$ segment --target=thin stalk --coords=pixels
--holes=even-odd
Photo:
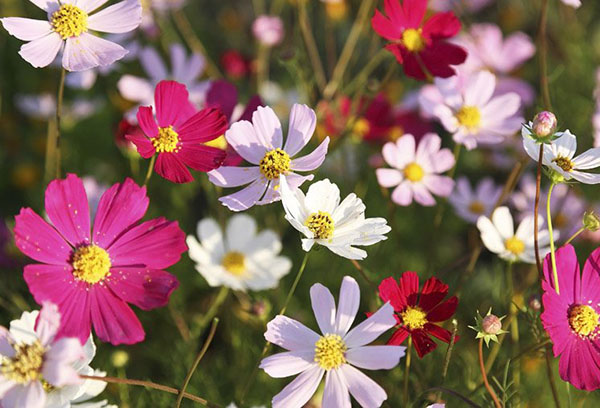
[[[66,71],[63,67],[61,71],[57,93],[56,108],[54,123],[50,123],[47,140],[46,152],[45,175],[45,181],[50,181],[53,177],[57,179],[60,178],[61,168],[61,153],[60,149],[61,141],[61,124],[65,83]]]
[[[517,311],[518,312],[516,305],[513,302],[514,294],[513,271],[513,262],[508,262],[507,266],[506,275],[509,297],[509,315],[511,318],[510,325],[511,339],[513,350],[518,347],[519,339],[519,331]],[[520,366],[516,364],[512,366],[513,372],[513,379],[516,386],[518,389],[520,382]]]
[[[573,234],[565,243],[564,245],[566,245],[573,241],[573,240],[583,232],[587,229],[585,227],[581,227],[578,231]]]
[[[378,290],[377,286],[372,281],[367,275],[364,269],[359,263],[357,260],[350,260],[353,265],[359,272],[365,281],[377,292]]]
[[[217,295],[206,313],[205,313],[200,322],[197,329],[196,334],[197,336],[206,327],[211,320],[213,321],[220,307],[226,299],[229,292],[229,288],[222,286],[219,291]]]
[[[151,159],[148,167],[143,186],[146,187],[152,175],[156,159],[156,153]]]
[[[538,272],[538,276],[541,278],[543,275],[542,270],[542,266],[539,251],[539,230],[539,222],[538,218],[539,214],[540,189],[541,183],[542,165],[544,145],[540,145],[538,163],[537,162],[536,185],[536,189],[534,209],[534,249],[535,255],[536,265]]]
[[[453,178],[456,172],[460,155],[462,149],[462,145],[457,143],[454,147],[453,152],[455,163],[451,170],[450,170],[447,177]],[[446,199],[439,205],[434,221],[434,230],[437,230],[440,226],[443,219],[444,214],[446,206]]]
[[[350,81],[343,89],[343,95],[352,95],[359,88],[364,86],[368,79],[370,74],[376,69],[383,60],[385,60],[388,54],[388,50],[382,49],[376,54],[375,54],[358,74],[355,78]]]
[[[483,338],[480,338],[478,347],[479,357],[479,363],[483,381],[486,389],[490,395],[494,402],[495,408],[502,408],[502,407],[496,394],[490,385],[488,381],[486,371],[483,360]]]
[[[540,77],[540,86],[542,93],[542,100],[545,109],[550,111],[552,108],[549,89],[549,85],[547,67],[547,34],[546,30],[547,26],[548,6],[548,0],[542,0],[540,15],[538,38],[540,53],[539,51]]]
[[[408,345],[406,350],[405,363],[404,383],[403,386],[403,396],[404,406],[408,406],[408,392],[409,378],[411,362],[412,342],[412,337],[408,337]]]
[[[550,386],[555,405],[556,408],[560,408],[560,401],[558,393],[555,382],[553,370],[552,365],[552,361],[550,353],[550,346],[548,346],[545,353],[546,369],[548,381]]]
[[[310,251],[306,252],[299,270],[291,288],[287,296],[284,304],[282,308],[279,313],[279,315],[284,315],[296,289],[299,282],[304,272],[309,257]]]
[[[321,91],[326,87],[326,78],[323,66],[315,40],[311,30],[306,8],[306,2],[302,1],[298,1],[298,15],[300,28],[311,64],[312,64],[316,82],[319,89]]]
[[[546,208],[547,214],[548,229],[549,235],[550,240],[551,258],[553,277],[555,288],[558,295],[559,293],[559,284],[556,264],[555,247],[554,242],[552,222],[551,211],[551,195],[555,184],[551,183],[548,191]]]

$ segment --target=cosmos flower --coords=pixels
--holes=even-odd
[[[363,259],[367,257],[367,252],[354,246],[369,246],[386,239],[386,235],[391,229],[384,218],[365,218],[365,212],[366,208],[361,199],[353,193],[340,202],[340,192],[338,187],[327,179],[316,182],[310,186],[306,195],[298,188],[293,188],[288,182],[287,177],[281,176],[281,195],[286,218],[294,228],[303,234],[302,247],[307,253],[316,244],[323,245],[336,254],[349,259]]]
[[[223,53],[220,59],[220,62],[227,76],[234,80],[239,80],[251,73],[251,65],[250,61],[239,52],[237,50],[231,49]]]
[[[311,399],[325,375],[325,386],[322,408],[351,408],[350,394],[364,408],[378,408],[387,398],[386,392],[376,383],[355,367],[370,370],[392,369],[398,364],[405,351],[405,347],[397,346],[367,346],[395,324],[393,309],[388,302],[355,328],[350,330],[360,305],[360,290],[357,282],[347,275],[342,281],[337,310],[333,296],[327,288],[320,284],[312,285],[310,292],[313,311],[322,335],[318,334],[297,321],[282,315],[278,316],[267,324],[266,340],[287,350],[263,359],[259,366],[271,377],[280,378],[299,375],[272,399],[272,408],[301,408]]]
[[[429,0],[429,9],[437,11],[449,11],[453,10],[459,13],[467,12],[468,13],[475,13],[479,11],[487,6],[495,0]]]
[[[277,45],[283,40],[284,34],[284,24],[280,17],[267,15],[260,15],[255,20],[252,26],[252,31],[256,39],[262,44],[269,47]]]
[[[496,185],[492,179],[487,177],[480,181],[473,190],[468,179],[464,176],[458,179],[455,189],[448,199],[451,204],[459,216],[465,220],[472,223],[476,223],[478,219],[481,215],[489,216],[491,213],[502,193],[502,187]]]
[[[535,263],[534,234],[534,217],[531,215],[524,218],[519,225],[515,234],[513,219],[508,208],[503,206],[496,209],[492,214],[491,219],[485,216],[480,216],[477,222],[477,226],[481,234],[481,238],[486,248],[506,261],[513,262],[519,261],[532,264]],[[542,228],[544,224],[544,219],[539,217],[538,227],[541,230],[538,232],[539,252],[541,256],[545,256],[550,250],[549,246],[550,238],[547,230]],[[555,241],[560,236],[559,231],[554,230],[554,237]]]
[[[395,142],[388,142],[383,148],[383,156],[386,162],[391,168],[381,168],[376,170],[377,179],[380,185],[386,188],[395,187],[391,197],[393,201],[399,205],[406,206],[411,204],[413,200],[424,206],[435,206],[435,200],[431,193],[444,197],[449,196],[454,186],[454,181],[449,177],[439,175],[455,166],[455,158],[449,149],[441,148],[441,139],[437,134],[429,133],[424,136],[417,148],[414,137],[406,134]]]
[[[574,8],[578,8],[582,5],[581,0],[561,0],[563,4],[570,6]]]
[[[400,345],[410,336],[415,347],[417,354],[421,358],[435,349],[437,345],[430,336],[435,337],[447,343],[451,341],[451,333],[445,329],[436,324],[447,320],[455,313],[458,303],[458,298],[454,296],[444,300],[448,292],[448,286],[433,276],[428,279],[421,290],[419,290],[419,276],[414,272],[408,271],[403,273],[398,281],[392,277],[385,278],[379,285],[379,295],[382,301],[390,303],[394,309],[397,328],[387,344]]]
[[[210,286],[223,286],[236,290],[246,291],[248,289],[255,291],[275,288],[278,284],[280,279],[290,271],[292,264],[288,258],[279,255],[282,248],[281,240],[273,230],[264,230],[258,234],[256,223],[252,217],[244,214],[236,214],[228,221],[226,229],[222,231],[215,219],[207,218],[199,222],[197,228],[198,241],[194,236],[188,236],[187,241],[190,258],[196,262],[196,270],[206,279]]]
[[[289,128],[285,146],[283,142],[282,126],[278,118],[270,107],[258,107],[252,116],[252,121],[239,121],[233,124],[225,134],[226,141],[243,159],[256,166],[246,167],[223,166],[209,173],[209,180],[217,186],[229,188],[248,185],[235,193],[219,198],[220,201],[232,211],[243,211],[257,204],[262,205],[271,203],[280,199],[279,188],[279,177],[284,174],[292,187],[299,187],[304,181],[313,179],[314,175],[302,176],[295,171],[314,171],[324,162],[330,138],[325,139],[314,151],[305,156],[293,159],[295,155],[307,145],[314,133],[316,122],[315,112],[305,105],[295,104],[290,113]]]
[[[56,113],[56,96],[48,93],[40,94],[17,94],[15,97],[15,106],[24,114],[35,119],[46,121],[55,117]],[[83,120],[93,115],[101,108],[102,102],[98,100],[90,100],[81,98],[77,98],[70,103],[64,103],[63,106],[62,118],[64,123],[72,123]]]
[[[99,339],[114,344],[131,344],[143,341],[145,334],[140,322],[127,303],[131,303],[145,311],[166,305],[172,292],[178,285],[177,278],[163,270],[179,261],[182,252],[186,251],[185,238],[177,223],[160,218],[140,223],[149,203],[145,188],[137,186],[130,178],[121,184],[115,184],[103,194],[98,206],[91,233],[88,201],[81,179],[70,173],[66,179],[54,180],[47,186],[45,210],[50,224],[29,208],[23,208],[16,218],[15,239],[17,247],[26,255],[38,262],[25,266],[24,278],[36,302],[50,301],[58,305],[63,317],[58,337],[77,337],[83,344],[88,340],[92,324]]]
[[[35,68],[45,67],[51,64],[59,52],[63,49],[62,66],[69,71],[83,71],[96,67],[109,65],[122,58],[127,54],[127,50],[120,45],[91,34],[88,30],[110,33],[123,33],[131,31],[138,27],[141,22],[142,7],[139,0],[124,0],[100,11],[95,12],[105,1],[91,0],[63,1],[62,3],[57,0],[29,0],[47,13],[48,21],[36,20],[26,18],[12,17],[0,19],[4,27],[11,35],[28,42],[22,46],[19,54]]]
[[[61,323],[61,316],[56,305],[45,301],[41,310],[36,326],[35,332],[28,336],[21,333],[15,337],[12,332],[19,332],[18,328],[14,328],[10,331],[0,325],[0,399],[3,408],[44,408],[49,398],[46,391],[47,386],[60,388],[83,383],[73,365],[85,358],[84,349],[77,338],[62,338],[58,339],[56,335]]]
[[[429,73],[435,77],[447,78],[456,74],[452,65],[458,65],[464,62],[467,56],[466,50],[445,40],[457,35],[461,28],[460,22],[452,12],[434,14],[423,23],[427,6],[427,0],[404,0],[401,4],[400,0],[385,0],[385,10],[387,17],[382,14],[377,9],[371,21],[373,29],[381,36],[391,42],[385,48],[395,55],[398,63],[402,64],[406,75],[423,81]],[[423,65],[427,72],[422,69]]]
[[[556,263],[558,274],[558,281],[560,293],[556,292],[550,257],[546,257],[543,268],[544,278],[542,285],[544,293],[542,299],[544,311],[541,315],[542,323],[552,342],[555,357],[559,357],[559,373],[561,378],[579,389],[590,391],[600,388],[600,346],[598,337],[600,322],[600,248],[595,250],[587,260],[581,273],[575,250],[570,244],[556,250]]]
[[[161,81],[157,86],[155,92],[156,120],[153,114],[153,108],[149,106],[139,107],[137,116],[139,124],[144,133],[144,137],[138,134],[127,135],[126,138],[135,144],[140,155],[144,158],[150,158],[157,154],[154,170],[163,177],[175,183],[186,183],[195,180],[187,167],[200,171],[207,172],[220,166],[225,158],[226,153],[222,150],[205,144],[221,136],[227,127],[227,121],[221,110],[209,108],[197,112],[189,100],[189,95],[185,85],[172,81]]]

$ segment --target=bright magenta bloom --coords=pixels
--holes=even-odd
[[[600,329],[600,248],[596,249],[587,260],[581,274],[579,265],[574,248],[570,245],[566,245],[556,251],[556,262],[560,295],[555,291],[550,255],[546,256],[544,264],[543,301],[544,311],[541,316],[541,320],[553,343],[554,356],[560,356],[559,373],[561,378],[579,389],[590,391],[600,388],[600,340],[598,336]]]
[[[219,168],[225,159],[226,153],[222,150],[205,144],[223,135],[227,128],[227,119],[219,109],[208,108],[198,112],[189,100],[189,95],[185,85],[172,81],[160,81],[155,90],[156,121],[151,106],[140,107],[137,114],[137,118],[140,126],[146,136],[134,135],[127,135],[126,138],[135,144],[140,155],[146,159],[158,154],[154,170],[161,176],[175,183],[185,183],[193,181],[193,177],[187,167],[200,171],[206,172]]]
[[[58,337],[76,337],[84,344],[89,337],[92,324],[99,339],[114,344],[132,344],[144,340],[145,334],[140,322],[127,303],[131,303],[144,310],[149,310],[166,305],[173,290],[178,287],[178,280],[164,269],[179,261],[181,253],[187,250],[185,235],[176,222],[160,218],[140,223],[149,203],[145,187],[139,187],[130,178],[121,184],[115,184],[102,195],[90,233],[91,222],[87,198],[82,181],[75,174],[69,174],[65,180],[55,180],[50,183],[45,193],[45,209],[50,223],[46,222],[30,208],[23,208],[16,218],[15,233],[16,244],[23,253],[40,263],[27,265],[23,275],[37,304],[49,301],[58,305],[62,317]]]

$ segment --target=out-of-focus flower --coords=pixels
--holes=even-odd
[[[92,221],[95,217],[96,210],[102,196],[108,188],[108,186],[104,184],[100,184],[95,178],[88,176],[82,178],[83,184],[88,201],[90,212],[90,218]]]
[[[322,408],[350,407],[350,394],[364,408],[379,407],[388,398],[385,390],[355,367],[370,370],[393,369],[405,354],[405,347],[397,346],[371,346],[367,345],[394,326],[395,322],[392,306],[388,303],[350,331],[360,305],[360,290],[357,282],[347,275],[342,282],[337,309],[333,295],[327,288],[318,283],[312,286],[310,292],[313,311],[322,335],[318,334],[297,321],[282,315],[278,316],[267,324],[266,340],[287,350],[287,352],[275,354],[262,360],[260,366],[270,377],[279,378],[299,375],[271,400],[273,408],[301,408],[311,399],[325,375],[325,386]]]
[[[578,8],[582,5],[581,0],[561,0],[562,2],[563,3],[567,5],[576,8]]]
[[[252,31],[256,39],[263,45],[270,47],[280,44],[284,36],[284,27],[283,22],[279,16],[261,15],[257,17],[252,26]]]
[[[56,100],[55,96],[47,93],[37,95],[19,94],[15,96],[15,102],[18,109],[26,115],[39,120],[48,120],[54,118],[56,114]],[[101,102],[94,100],[90,100],[79,98],[71,102],[67,102],[63,108],[63,121],[68,122],[82,120],[91,116],[99,109]]]
[[[228,50],[221,55],[220,61],[223,68],[225,72],[231,79],[235,80],[239,80],[248,75],[251,71],[250,63],[242,54],[235,50]]]
[[[493,2],[495,0],[429,0],[429,8],[436,11],[449,11],[453,10],[457,12],[462,14],[463,12],[470,13],[475,13],[479,11]]]
[[[454,314],[458,304],[458,299],[455,295],[445,300],[444,299],[448,293],[448,286],[435,277],[428,278],[421,290],[419,290],[419,276],[414,272],[408,271],[403,273],[398,281],[392,277],[385,278],[379,285],[379,295],[382,300],[391,304],[395,312],[394,316],[396,320],[397,328],[387,344],[401,345],[410,335],[418,355],[421,358],[435,349],[438,345],[429,336],[433,336],[447,343],[451,341],[451,332],[433,323],[439,323],[448,319]]]
[[[222,231],[217,222],[210,218],[204,219],[198,223],[197,230],[198,239],[191,235],[187,237],[190,258],[196,262],[196,269],[206,280],[210,286],[223,286],[236,290],[245,291],[249,289],[255,291],[275,288],[278,284],[280,279],[290,271],[292,264],[288,258],[279,255],[282,248],[281,242],[275,231],[267,230],[257,233],[256,223],[252,217],[244,214],[236,214],[229,220],[225,231]]]
[[[600,148],[592,148],[574,158],[577,147],[577,138],[568,130],[560,133],[560,136],[550,144],[543,144],[543,164],[556,172],[566,180],[574,179],[585,184],[596,184],[600,183],[600,174],[591,173],[581,170],[591,170],[600,167]],[[527,135],[523,133],[523,145],[526,152],[534,161],[538,162],[540,151],[540,145]]]
[[[600,67],[596,71],[596,87],[594,91],[595,104],[595,108],[594,113],[592,119],[592,123],[594,131],[594,147],[600,147]]]
[[[486,248],[506,261],[513,262],[519,261],[532,264],[535,263],[534,234],[534,216],[526,216],[519,225],[515,234],[513,219],[508,208],[503,206],[496,209],[492,214],[491,219],[485,216],[478,217],[477,226],[481,234],[481,238]],[[540,228],[538,235],[539,249],[540,255],[545,256],[550,250],[549,246],[550,238],[547,230],[542,228],[544,224],[543,218],[539,217],[538,229]],[[558,239],[559,232],[554,230],[554,240]]]
[[[600,248],[594,251],[585,263],[582,275],[574,248],[570,244],[556,250],[556,265],[558,272],[558,286],[561,293],[557,293],[553,275],[550,257],[546,257],[543,267],[544,275],[542,286],[544,293],[542,299],[544,311],[541,315],[542,323],[552,342],[555,357],[559,357],[559,373],[561,378],[579,389],[590,391],[600,388],[600,369],[597,363],[600,359],[597,336],[600,328]]]
[[[360,198],[353,193],[349,195],[340,203],[340,189],[327,179],[315,183],[310,186],[306,195],[300,189],[291,187],[287,181],[287,177],[281,176],[281,191],[282,201],[287,219],[291,225],[305,236],[302,240],[302,246],[305,251],[309,251],[315,243],[326,247],[336,254],[349,259],[364,259],[367,255],[366,251],[353,247],[372,245],[388,238],[385,236],[391,229],[384,218],[365,218],[365,206]]]
[[[15,266],[16,262],[8,251],[8,247],[13,244],[12,232],[8,228],[4,219],[0,218],[0,268],[10,268]]]
[[[128,135],[132,135],[136,137],[144,137],[143,131],[137,123],[137,118],[135,124],[126,117],[124,117],[119,123],[116,130],[115,135],[115,143],[119,149],[123,152],[125,156],[133,158],[139,157],[135,144],[128,140],[126,136]]]
[[[75,364],[85,365],[83,361],[86,357],[82,346],[77,338],[56,338],[57,332],[61,323],[61,316],[56,305],[45,302],[40,312],[35,331],[30,333],[29,326],[23,334],[21,321],[9,330],[0,326],[0,400],[4,408],[44,408],[48,402],[52,402],[46,390],[53,387],[60,388],[68,386],[76,386],[83,382],[79,377]],[[59,398],[63,396],[60,390],[55,390],[55,397]]]
[[[116,184],[104,193],[98,206],[91,233],[88,201],[82,180],[70,173],[65,180],[53,180],[47,188],[45,210],[50,223],[46,222],[30,208],[23,208],[16,218],[15,239],[17,247],[26,255],[39,262],[25,266],[24,278],[36,302],[50,301],[58,305],[63,317],[58,337],[77,337],[83,344],[89,339],[92,323],[99,339],[114,344],[131,344],[143,341],[145,334],[140,322],[127,303],[131,303],[146,311],[166,305],[172,291],[178,287],[178,280],[164,269],[179,261],[181,253],[187,250],[185,235],[177,223],[161,218],[139,223],[146,211],[149,203],[145,188],[137,186],[130,178],[121,184]]]
[[[258,107],[252,116],[252,121],[239,121],[233,124],[225,134],[226,141],[244,159],[255,166],[247,167],[223,166],[209,173],[209,179],[215,185],[228,188],[246,185],[246,187],[232,194],[219,198],[222,203],[233,211],[243,211],[255,205],[264,205],[280,200],[279,187],[279,175],[285,175],[289,184],[294,188],[300,186],[304,181],[313,179],[314,175],[302,176],[295,171],[314,171],[324,162],[330,138],[325,139],[312,153],[299,158],[291,159],[307,145],[313,135],[316,123],[316,116],[314,111],[305,105],[295,104],[290,113],[288,136],[284,146],[281,122],[270,107]]]
[[[83,0],[62,3],[57,0],[31,1],[47,13],[48,21],[36,20],[26,18],[12,17],[0,19],[4,27],[11,35],[28,42],[22,46],[19,54],[34,67],[38,68],[50,65],[60,51],[63,50],[62,67],[69,71],[82,71],[101,66],[107,66],[124,57],[128,51],[120,45],[91,34],[88,30],[110,33],[124,33],[136,29],[141,23],[142,7],[139,0],[125,0],[97,12],[98,7],[103,3],[96,0]]]
[[[451,204],[459,216],[465,220],[472,223],[476,223],[478,219],[481,215],[489,216],[496,204],[502,193],[502,187],[496,185],[492,179],[488,177],[480,181],[475,189],[472,189],[471,185],[468,179],[463,176],[456,182],[456,187],[448,199]]]
[[[453,134],[454,141],[463,145],[470,150],[481,144],[499,144],[520,129],[523,118],[514,115],[519,111],[521,104],[521,99],[515,92],[493,97],[496,85],[496,77],[488,71],[481,71],[466,78],[460,77],[455,77],[447,79],[436,79],[435,84],[440,94],[440,99],[431,99],[436,97],[429,93],[422,93],[420,97],[421,108],[430,116],[437,117],[446,129]]]
[[[157,85],[155,93],[156,120],[151,106],[143,106],[138,109],[138,122],[145,135],[126,135],[127,139],[134,143],[143,158],[149,158],[157,154],[154,170],[160,175],[166,179],[176,183],[186,183],[195,180],[187,167],[200,171],[207,172],[221,166],[226,154],[223,150],[204,144],[220,137],[227,127],[227,119],[219,109],[207,108],[197,112],[195,108],[190,101],[188,91],[184,85],[173,81],[162,81]]]
[[[417,148],[415,138],[411,135],[405,135],[396,141],[387,143],[383,148],[383,156],[386,162],[391,168],[381,168],[376,170],[378,182],[383,188],[395,187],[391,197],[393,201],[399,205],[406,206],[411,204],[413,200],[424,206],[435,206],[435,200],[431,193],[439,196],[446,197],[450,195],[454,186],[454,181],[449,177],[439,175],[451,169],[455,163],[455,158],[449,149],[441,148],[441,139],[438,135],[431,133],[424,136]]]
[[[391,42],[385,48],[395,55],[398,63],[402,64],[406,75],[424,81],[428,75],[445,78],[455,75],[455,70],[451,65],[458,65],[464,62],[467,57],[467,52],[461,47],[451,43],[446,40],[456,35],[461,30],[461,23],[452,12],[435,14],[423,22],[427,6],[427,0],[404,0],[402,4],[399,0],[386,0],[385,5],[386,17],[377,10],[371,21],[373,29],[381,36]]]

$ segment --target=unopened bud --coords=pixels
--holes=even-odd
[[[528,304],[530,309],[537,311],[539,311],[541,308],[541,303],[539,297],[535,295],[532,295],[529,299]]]
[[[588,211],[590,212],[585,212],[583,218],[583,227],[589,231],[594,232],[600,229],[600,216],[593,211]]]
[[[280,43],[284,36],[284,28],[283,21],[278,16],[261,15],[253,22],[252,30],[254,35],[263,45],[270,46],[274,46]]]
[[[121,350],[117,350],[112,354],[111,358],[113,366],[117,368],[121,368],[128,364],[129,359],[129,356],[127,352]]]
[[[486,334],[495,335],[500,333],[502,329],[502,324],[500,318],[492,314],[491,314],[484,317],[482,321],[482,329]]]
[[[535,116],[532,125],[532,131],[535,136],[544,138],[549,136],[553,134],[557,127],[557,121],[556,117],[552,112],[546,111],[542,111]]]

